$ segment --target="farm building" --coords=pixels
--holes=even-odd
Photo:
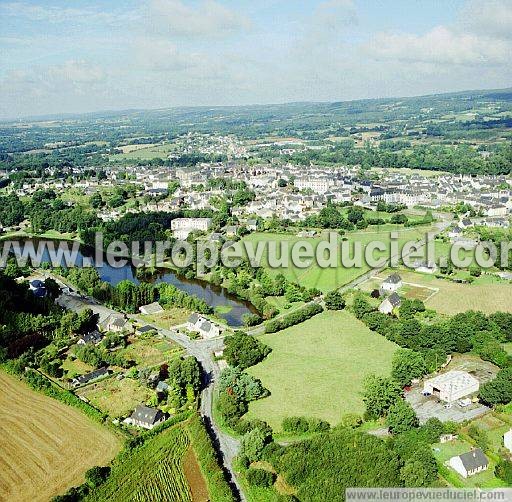
[[[160,313],[164,311],[163,307],[157,302],[156,302],[146,305],[140,307],[139,310],[143,315],[152,315]]]
[[[505,433],[504,436],[504,447],[508,449],[511,454],[512,452],[512,429],[511,429]]]
[[[478,448],[469,452],[450,458],[449,463],[450,467],[453,469],[464,478],[471,476],[488,469],[488,459],[480,448]]]
[[[389,276],[382,282],[381,288],[384,292],[391,293],[389,292],[394,292],[401,288],[403,284],[402,279],[399,274],[395,273],[394,273]]]
[[[153,326],[149,325],[145,325],[136,328],[135,333],[138,335],[142,335],[156,331],[156,328]]]
[[[424,382],[423,393],[433,395],[446,402],[450,403],[475,393],[479,391],[479,381],[467,372],[461,371],[449,371],[449,372],[441,374]]]
[[[139,405],[132,414],[126,421],[129,424],[147,429],[152,429],[159,424],[165,421],[166,417],[164,413],[160,410],[156,409],[143,405]]]
[[[401,300],[399,296],[396,292],[394,292],[380,304],[379,309],[380,313],[391,314],[395,308],[399,308],[401,304]]]
[[[94,370],[95,371],[77,377],[72,380],[72,384],[76,387],[87,384],[93,381],[108,375],[110,374],[110,370],[105,367]]]

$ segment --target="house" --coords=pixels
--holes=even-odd
[[[147,429],[152,429],[156,426],[165,421],[166,415],[160,410],[156,409],[143,405],[139,405],[133,412],[132,414],[125,422],[130,424],[134,426],[141,427]]]
[[[462,236],[463,232],[462,231],[459,227],[454,227],[448,232],[448,236],[452,241]]]
[[[72,380],[73,387],[78,387],[78,386],[87,384],[102,377],[106,376],[110,374],[110,370],[105,367],[94,370],[95,371],[77,377]]]
[[[165,393],[168,391],[169,387],[169,386],[166,382],[162,381],[159,381],[156,387],[156,392],[161,393]]]
[[[99,331],[95,330],[83,335],[79,338],[79,339],[77,343],[79,345],[83,345],[92,344],[96,345],[100,343],[103,338],[103,336]]]
[[[258,227],[258,220],[254,219],[249,219],[247,222],[246,226],[248,230],[253,231],[257,231]]]
[[[511,429],[505,433],[504,436],[504,447],[508,449],[511,454],[512,452],[512,429]]]
[[[122,316],[117,314],[111,314],[105,319],[101,322],[99,326],[103,331],[112,332],[121,332],[127,329],[128,325],[128,321]]]
[[[150,304],[139,307],[139,311],[144,315],[152,315],[160,313],[164,311],[163,307],[157,302],[155,302]]]
[[[225,233],[227,237],[233,237],[237,236],[238,232],[238,226],[234,225],[230,226],[226,226],[225,229]]]
[[[212,338],[221,335],[222,331],[221,327],[198,314],[194,313],[189,316],[187,323],[187,328],[193,331],[197,331],[204,338]]]
[[[463,218],[459,223],[459,227],[463,229],[473,227],[474,225],[474,223],[468,218]]]
[[[454,434],[442,434],[439,439],[439,441],[441,444],[445,443],[458,439],[458,435]]]
[[[423,393],[426,395],[433,395],[446,402],[450,403],[472,394],[478,393],[479,387],[479,382],[475,377],[464,371],[450,371],[427,380],[424,383]]]
[[[386,292],[394,292],[401,288],[403,284],[402,280],[399,274],[395,273],[394,273],[389,276],[382,282],[381,289]]]
[[[430,262],[424,261],[423,262],[419,262],[415,263],[413,267],[415,270],[417,272],[429,274],[433,274],[437,272],[437,266],[434,262]]]
[[[398,294],[394,292],[380,304],[379,308],[379,312],[390,315],[394,310],[394,309],[399,308],[401,304],[401,300]]]
[[[212,225],[212,222],[211,218],[176,218],[171,221],[171,229],[175,238],[179,240],[185,240],[191,232],[198,231],[206,231],[210,229]]]
[[[474,475],[483,471],[487,470],[489,463],[487,458],[480,448],[476,448],[469,452],[450,458],[449,462],[449,466],[464,478]]]
[[[143,325],[145,326],[138,327],[136,328],[135,333],[138,335],[143,335],[152,332],[156,331],[156,329],[154,326],[148,325]]]

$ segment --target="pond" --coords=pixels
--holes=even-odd
[[[178,275],[170,269],[158,269],[156,274],[151,277],[148,281],[158,283],[165,282],[173,285],[178,289],[202,299],[214,309],[218,307],[217,315],[225,320],[229,326],[236,327],[243,326],[243,314],[258,313],[250,302],[244,301],[231,294],[224,288],[215,286],[207,282],[196,279],[187,279]],[[136,277],[136,269],[130,264],[120,267],[112,267],[106,261],[100,266],[96,266],[94,250],[82,247],[77,255],[76,266],[80,267],[84,266],[84,258],[95,267],[102,280],[114,286],[125,279],[137,284],[141,281]],[[48,249],[45,245],[44,251],[41,255],[41,262],[51,262]],[[27,240],[24,244],[33,246],[39,242],[43,243],[46,241]],[[65,264],[64,258],[61,264]]]

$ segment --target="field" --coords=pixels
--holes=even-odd
[[[294,266],[289,259],[289,267],[267,268],[273,274],[283,273],[287,279],[301,284],[309,288],[314,287],[326,292],[342,286],[350,282],[371,268],[363,262],[361,267],[343,267],[338,258],[336,267],[322,268],[314,260],[311,266],[304,268]],[[398,245],[400,249],[407,241],[417,241],[423,238],[430,227],[406,228],[394,225],[384,225],[370,228],[366,230],[350,232],[346,236],[349,242],[352,256],[352,247],[354,243],[360,243],[364,251],[364,246],[373,241],[383,242],[389,252],[381,254],[377,252],[376,256],[389,255],[390,241],[390,232],[399,231]],[[297,237],[296,235],[264,233],[253,233],[244,238],[243,242],[251,242],[255,247],[258,242],[269,242],[274,241],[287,243],[290,257],[292,246],[298,242],[309,242],[315,251],[319,243],[327,239],[322,237],[308,238]],[[266,247],[263,257],[263,264],[268,267],[268,250]],[[338,251],[342,238],[338,235]],[[278,251],[277,257],[281,256]]]
[[[406,285],[399,293],[411,298],[419,298],[426,301],[426,306],[440,313],[449,315],[470,310],[478,310],[488,314],[498,311],[512,312],[512,303],[510,299],[512,295],[512,284],[494,276],[486,275],[477,278],[473,284],[463,284],[437,278],[432,275],[419,273],[407,270],[400,270],[399,273]],[[376,280],[372,280],[361,285],[361,289],[367,291],[377,286],[392,271],[388,270],[380,274]]]
[[[154,366],[171,361],[174,357],[181,353],[182,349],[176,344],[171,341],[152,335],[146,336],[142,336],[130,338],[130,344],[124,349],[120,351],[126,358],[135,360],[137,365],[150,366]]]
[[[190,447],[190,440],[186,431],[179,425],[169,429],[150,440],[141,447],[115,461],[109,479],[99,489],[85,500],[90,501],[97,501],[124,502],[129,500],[136,502],[149,502],[159,500],[163,500],[171,502],[192,502],[192,492],[186,477],[183,464],[184,458]]]
[[[121,148],[124,153],[110,155],[109,160],[148,160],[156,158],[166,159],[170,152],[174,151],[175,145],[168,143],[170,144],[161,144],[127,145]]]
[[[0,420],[2,427],[0,466],[0,499],[11,502],[24,501],[45,501],[58,494],[66,491],[69,487],[82,484],[86,470],[96,465],[107,465],[120,449],[120,443],[116,437],[105,428],[93,422],[79,411],[33,391],[24,384],[0,371],[0,384],[2,388],[0,395]]]
[[[281,429],[281,420],[287,416],[305,416],[321,418],[328,421],[333,425],[339,422],[344,413],[362,413],[364,409],[361,395],[363,380],[370,373],[385,375],[391,371],[391,358],[397,346],[370,330],[347,311],[326,311],[301,324],[273,334],[262,335],[260,339],[274,350],[263,362],[246,370],[262,381],[263,385],[271,391],[270,397],[250,403],[248,418],[258,418],[266,421],[277,431]]]
[[[136,380],[129,378],[117,380],[114,376],[89,385],[79,389],[77,392],[80,396],[89,400],[91,404],[107,413],[112,417],[119,417],[128,415],[138,404],[146,402],[153,393],[150,389],[142,385]]]

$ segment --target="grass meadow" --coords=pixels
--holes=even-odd
[[[248,418],[258,418],[266,421],[277,431],[281,430],[281,421],[288,416],[304,416],[322,418],[335,426],[345,413],[362,413],[364,409],[361,393],[364,378],[371,373],[386,375],[391,371],[391,360],[397,346],[376,333],[372,332],[348,311],[326,311],[300,324],[273,334],[261,335],[260,340],[272,348],[271,354],[261,363],[246,370],[258,378],[271,393],[269,397],[250,403]]]

